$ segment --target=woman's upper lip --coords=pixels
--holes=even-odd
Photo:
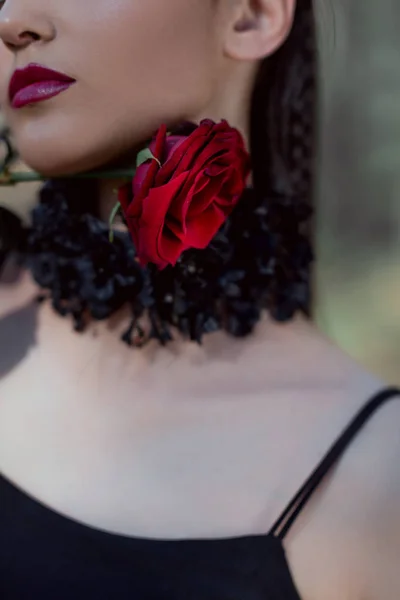
[[[39,64],[31,63],[24,68],[16,69],[11,78],[9,86],[9,93],[10,101],[12,101],[16,94],[22,89],[30,85],[37,83],[49,81],[55,81],[65,83],[74,83],[76,80],[63,73],[53,70]]]

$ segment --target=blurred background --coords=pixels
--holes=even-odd
[[[321,56],[322,94],[319,165],[317,190],[318,212],[318,263],[315,283],[317,296],[316,317],[321,328],[345,350],[368,368],[391,382],[400,384],[400,34],[400,2],[396,0],[317,0]],[[10,205],[23,216],[27,215],[35,197],[35,185],[24,184],[14,188],[0,188],[0,204]]]
[[[344,348],[367,367],[392,382],[400,383],[400,35],[400,3],[396,0],[316,0],[319,5],[319,24],[322,78],[322,102],[319,181],[317,190],[319,217],[318,231],[317,318],[321,327]]]

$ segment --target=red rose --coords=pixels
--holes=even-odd
[[[149,147],[155,159],[150,159],[138,167],[131,186],[121,188],[119,198],[124,215],[134,242],[139,260],[143,264],[150,262],[161,268],[175,264],[182,252],[190,248],[204,249],[208,245],[232,211],[242,194],[250,169],[250,159],[239,131],[230,127],[225,120],[217,124],[210,120],[204,120],[188,136],[168,135],[166,125],[161,126]]]

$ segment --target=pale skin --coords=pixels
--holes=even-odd
[[[36,309],[29,308],[37,290],[25,272],[20,279],[0,282],[0,326],[8,333],[0,341],[0,472],[33,497],[67,517],[110,532],[153,538],[227,537],[266,532],[342,429],[369,396],[384,385],[332,345],[311,323],[301,318],[281,326],[264,317],[253,336],[236,341],[221,333],[208,336],[202,348],[178,339],[164,350],[154,345],[137,352],[122,345],[118,338],[128,319],[123,311],[106,323],[94,324],[80,337],[45,304]],[[259,60],[273,52],[284,41],[292,22],[295,0],[72,0],[5,0],[0,11],[1,65],[0,99],[24,160],[33,168],[51,175],[98,167],[107,163],[122,164],[161,121],[173,123],[182,119],[226,118],[247,136],[247,119],[251,89]],[[400,403],[393,401],[381,410],[364,429],[300,517],[285,542],[291,572],[302,600],[399,600],[400,582],[397,565],[400,548],[400,497],[398,428]],[[74,77],[77,82],[67,92],[36,106],[13,111],[7,101],[7,84],[14,69],[35,61]],[[112,203],[112,182],[102,189],[103,211]]]

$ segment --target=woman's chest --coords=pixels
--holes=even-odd
[[[271,519],[288,492],[287,480],[294,476],[293,449],[280,443],[275,429],[266,423],[257,422],[233,403],[230,412],[216,401],[200,407],[190,398],[184,408],[175,398],[154,398],[147,389],[135,388],[130,404],[110,393],[107,403],[103,396],[97,395],[88,385],[85,394],[62,373],[36,372],[39,365],[30,367],[29,360],[24,367],[15,371],[15,378],[9,376],[0,383],[0,469],[47,503],[80,520],[121,533],[168,537],[180,534],[191,537],[226,535],[257,530]]]
[[[262,396],[200,397],[186,397],[165,393],[162,373],[156,386],[139,379],[132,381],[130,395],[119,396],[117,382],[113,391],[111,379],[100,369],[98,379],[85,377],[85,371],[92,369],[97,359],[86,355],[79,375],[69,368],[68,360],[57,360],[43,349],[40,353],[32,349],[21,364],[0,381],[0,470],[47,504],[81,521],[119,533],[157,537],[221,537],[266,531],[315,466],[330,440],[335,437],[335,425],[328,425],[328,415],[317,414],[309,405],[291,404],[287,398],[274,399],[270,393],[268,404]],[[338,411],[331,410],[331,420],[340,421]],[[326,428],[326,436],[320,436],[322,426]],[[319,435],[314,435],[317,420]]]
[[[271,436],[268,445],[260,436],[260,428],[244,431],[231,422],[236,431],[228,434],[228,425],[194,427],[188,420],[172,427],[172,419],[165,414],[145,420],[137,414],[134,426],[128,424],[133,414],[118,418],[112,412],[98,415],[52,407],[35,407],[23,403],[18,414],[0,411],[0,471],[40,502],[68,518],[101,530],[124,535],[160,538],[218,538],[267,533],[271,525],[312,469],[312,459],[299,449],[285,455],[284,446]],[[302,600],[339,599],[359,600],[355,575],[362,580],[363,572],[358,561],[362,533],[351,520],[352,510],[350,504],[343,512],[343,498],[352,492],[343,484],[341,475],[332,488],[315,494],[314,501],[299,519],[299,527],[289,539],[288,563]],[[260,563],[267,568],[269,563],[260,558]]]
[[[142,362],[142,368],[130,368],[131,352],[114,361],[112,347],[107,354],[98,345],[95,334],[77,338],[59,317],[43,319],[43,311],[34,301],[28,285],[24,294],[5,293],[1,298],[0,325],[8,335],[0,337],[2,376],[0,380],[0,471],[44,504],[69,517],[98,528],[126,535],[164,538],[177,537],[224,537],[266,532],[356,409],[331,402],[319,407],[315,398],[302,403],[299,395],[268,393],[268,403],[264,394],[215,394],[215,398],[194,393],[185,396],[176,381],[186,377],[186,390],[190,369],[180,377],[175,360],[150,369],[148,362]],[[351,544],[350,525],[351,505],[342,512],[344,494],[351,497],[339,478],[323,503],[317,504],[306,525],[290,545],[290,561],[305,600],[323,597],[327,600],[348,597],[347,589],[352,583],[351,565],[358,550]],[[332,587],[343,592],[340,596],[332,595]]]

